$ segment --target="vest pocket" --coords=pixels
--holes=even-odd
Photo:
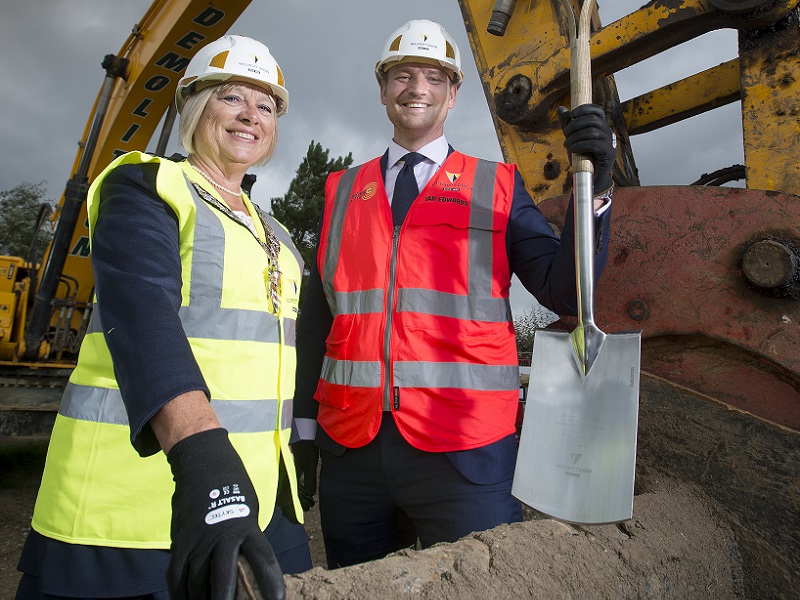
[[[348,314],[343,314],[335,316],[326,341],[326,356],[339,360],[345,360],[349,358],[349,340],[351,336],[354,324],[354,315]]]
[[[344,410],[349,407],[349,389],[347,385],[341,385],[331,382],[329,378],[334,379],[333,370],[335,369],[331,367],[331,362],[326,358],[314,397],[322,405],[341,410]]]
[[[354,316],[347,314],[335,316],[326,343],[326,352],[315,397],[321,403],[334,408],[343,409],[348,407],[348,390],[352,377],[352,365],[349,360],[349,343],[354,323]]]

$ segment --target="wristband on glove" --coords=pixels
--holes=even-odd
[[[259,504],[255,490],[241,459],[228,438],[228,432],[220,428],[193,434],[175,444],[167,455],[175,483],[175,491],[172,498],[171,547],[172,552],[167,576],[171,598],[178,600],[233,598],[237,581],[237,561],[240,554],[247,559],[254,571],[259,586],[266,598],[283,598],[285,593],[283,577],[272,548],[258,525]]]
[[[223,429],[214,429],[192,435],[175,444],[168,454],[168,458],[176,483],[176,493],[181,486],[184,495],[197,494],[195,498],[201,513],[205,513],[202,520],[208,525],[228,520],[258,515],[258,499],[240,457],[229,441],[227,431]],[[186,499],[179,496],[173,496],[173,502]]]

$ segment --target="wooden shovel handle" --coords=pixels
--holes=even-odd
[[[571,105],[573,109],[578,106],[592,102],[592,86],[590,44],[590,32],[591,16],[595,0],[583,0],[577,26],[577,35],[571,38],[570,49],[570,73]],[[573,172],[588,172],[593,173],[593,165],[590,159],[580,154],[573,154]]]

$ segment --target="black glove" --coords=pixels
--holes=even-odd
[[[300,440],[291,445],[296,471],[299,500],[304,511],[307,511],[315,505],[314,496],[317,490],[317,469],[319,458],[319,450],[313,440]]]
[[[172,552],[167,576],[170,596],[173,600],[220,599],[233,600],[237,585],[237,563],[240,553],[248,560],[264,598],[283,600],[285,596],[283,576],[271,546],[258,525],[259,504],[254,488],[241,459],[229,440],[227,430],[219,428],[194,434],[176,443],[167,455],[175,483],[175,491],[172,498],[171,545]]]
[[[574,153],[592,156],[594,167],[593,190],[596,195],[611,188],[613,184],[611,173],[616,157],[616,151],[613,134],[608,124],[602,107],[595,104],[584,104],[571,111],[562,106],[557,108],[557,114],[565,139],[564,146],[570,154]]]

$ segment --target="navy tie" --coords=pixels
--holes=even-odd
[[[419,190],[414,172],[414,166],[423,160],[424,156],[415,152],[410,152],[403,157],[404,161],[404,165],[397,177],[394,189],[391,206],[393,221],[394,226],[402,225],[408,211],[413,202],[419,194]]]

